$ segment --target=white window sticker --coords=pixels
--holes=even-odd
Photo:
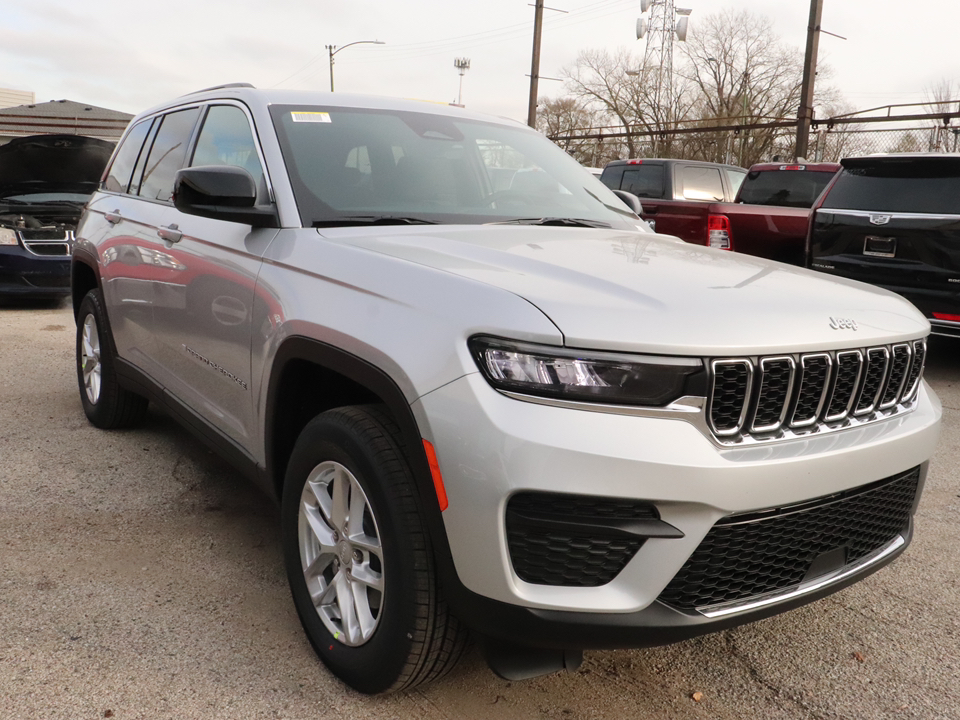
[[[328,112],[291,112],[291,115],[293,122],[315,123],[331,123],[332,121]]]

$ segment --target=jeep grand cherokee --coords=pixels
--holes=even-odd
[[[99,428],[118,428],[141,422],[150,401],[177,417],[280,503],[283,550],[295,608],[317,654],[335,674],[364,693],[395,690],[438,678],[456,662],[472,630],[495,671],[513,679],[577,665],[583,649],[663,644],[768,616],[823,596],[871,574],[904,550],[939,428],[941,405],[922,379],[929,324],[911,305],[888,291],[655,235],[611,191],[545,138],[519,123],[437,105],[372,97],[269,91],[233,85],[188,95],[141,113],[129,126],[79,227],[73,265],[79,391],[85,414]]]

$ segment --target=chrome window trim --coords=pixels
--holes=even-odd
[[[738,435],[744,426],[750,408],[754,376],[754,363],[748,358],[742,357],[740,358],[733,358],[713,359],[710,364],[710,385],[709,400],[707,410],[707,420],[713,433],[719,437],[726,437]],[[747,379],[743,406],[736,427],[730,430],[718,430],[714,425],[712,417],[712,409],[715,396],[715,380],[717,373],[717,367],[724,365],[745,365],[747,369]]]
[[[827,375],[821,393],[817,408],[813,416],[808,420],[796,421],[797,402],[795,400],[791,410],[789,427],[793,429],[810,427],[815,425],[820,417],[830,385],[832,379],[833,367],[833,361],[829,353],[814,353],[802,355],[800,364],[801,368],[799,390],[802,391],[807,361],[822,358],[826,359],[827,367],[826,371]]]
[[[955,221],[960,219],[960,214],[940,214],[924,213],[890,212],[877,210],[875,211],[866,211],[825,208],[821,207],[817,209],[817,213],[831,214],[854,217],[864,218],[868,219],[872,216],[883,214],[890,217],[891,220],[896,219],[921,219],[951,221]]]
[[[787,355],[762,357],[760,361],[760,374],[758,394],[755,402],[756,406],[752,410],[752,415],[754,422],[751,426],[750,433],[762,433],[775,431],[783,425],[790,407],[796,375],[796,365],[794,357]],[[766,426],[756,426],[755,418],[763,390],[763,382],[766,376],[766,363],[787,361],[790,369],[790,376],[784,402],[777,422]]]
[[[836,369],[831,380],[829,396],[830,400],[827,404],[828,411],[833,402],[836,391],[840,373],[841,358],[848,356],[856,356],[858,363],[857,374],[853,384],[853,389],[845,408],[841,411],[832,415],[824,415],[823,421],[828,423],[840,421],[849,415],[858,394],[864,366],[862,352],[858,349],[849,351],[841,351],[836,353]]]

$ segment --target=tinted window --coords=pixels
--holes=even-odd
[[[600,178],[602,183],[612,190],[616,190],[621,189],[621,183],[623,172],[623,166],[609,166],[604,168]]]
[[[249,172],[258,186],[263,174],[261,166],[248,120],[244,112],[236,106],[219,105],[210,107],[199,135],[191,166],[210,165],[226,165],[244,168]]]
[[[124,140],[119,149],[104,184],[104,189],[113,192],[127,192],[130,182],[131,175],[140,153],[145,138],[151,125],[150,120],[139,123],[132,128]]]
[[[192,109],[174,112],[164,116],[147,159],[139,192],[142,197],[164,201],[168,201],[172,198],[175,173],[183,167],[188,144],[199,113],[198,107]]]
[[[750,173],[740,191],[739,199],[742,203],[765,205],[805,208],[810,208],[832,178],[835,173],[827,172],[809,172],[785,170],[766,171]]]
[[[654,198],[663,198],[663,182],[664,174],[662,165],[648,165],[644,164],[631,167],[624,171],[621,189],[633,193],[639,197]]]
[[[689,200],[722,201],[724,197],[722,182],[719,168],[695,166],[684,166],[681,170],[681,191],[683,198]]]
[[[602,183],[545,137],[519,125],[478,121],[439,113],[327,107],[295,107],[274,105],[270,109],[304,225],[326,225],[367,220],[390,221],[398,217],[440,223],[530,222],[545,218],[569,218],[602,225],[635,228],[637,224],[623,205]]]
[[[845,167],[840,176],[823,203],[823,208],[846,209],[867,211],[945,214],[960,214],[960,163],[954,160],[912,160],[899,160],[877,161],[858,167]]]

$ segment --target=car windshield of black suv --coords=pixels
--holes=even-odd
[[[578,227],[612,227],[633,230],[644,226],[609,189],[545,137],[521,125],[514,127],[429,113],[332,107],[272,106],[271,111],[304,226],[316,227],[389,223],[419,223],[470,224],[512,222]]]

